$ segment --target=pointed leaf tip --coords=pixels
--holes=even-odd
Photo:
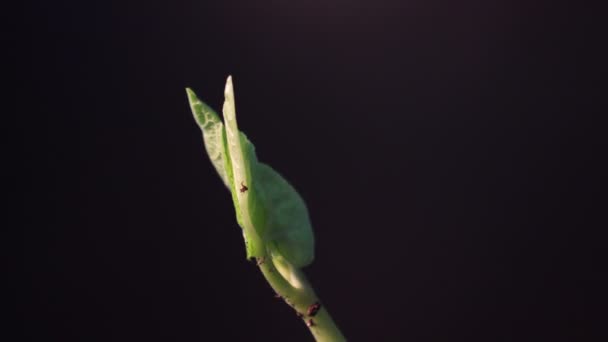
[[[192,89],[187,87],[188,88],[185,88],[188,99],[191,105],[195,104],[195,103],[200,101]]]
[[[233,93],[233,86],[232,77],[233,76],[229,75],[226,82],[225,90],[224,95],[227,97],[232,95]]]

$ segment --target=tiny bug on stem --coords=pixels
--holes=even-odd
[[[321,304],[319,302],[315,302],[308,307],[307,311],[307,315],[313,317],[311,316],[315,316],[320,309],[321,308]]]
[[[257,266],[261,266],[265,261],[265,257],[263,256],[261,257],[256,258],[256,264]]]
[[[238,190],[242,193],[246,192],[248,189],[248,187],[241,182],[241,188]]]

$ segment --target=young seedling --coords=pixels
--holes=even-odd
[[[228,77],[224,92],[225,100],[223,107],[223,122],[213,110],[199,99],[191,89],[186,89],[191,109],[195,119],[202,131],[205,148],[214,167],[222,180],[231,193],[238,223],[242,229],[245,242],[247,259],[255,259],[264,276],[278,296],[285,299],[298,313],[305,312],[310,318],[305,321],[317,342],[334,342],[345,341],[345,338],[333,321],[326,308],[320,301],[301,269],[311,263],[314,258],[314,238],[306,205],[296,190],[278,173],[269,166],[258,161],[253,144],[248,139],[238,128],[236,117],[234,94],[231,76]]]

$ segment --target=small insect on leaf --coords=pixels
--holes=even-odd
[[[319,302],[315,302],[308,307],[307,311],[307,315],[311,317],[315,316],[320,309],[321,308],[321,304]]]
[[[256,265],[259,266],[263,265],[265,262],[265,257],[263,256],[261,257],[257,257],[256,260]]]
[[[241,188],[238,190],[242,193],[246,192],[248,189],[248,187],[241,182]]]

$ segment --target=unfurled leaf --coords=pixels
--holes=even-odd
[[[224,125],[214,111],[197,98],[191,90],[187,89],[193,113],[197,122],[203,131],[205,146],[211,160],[218,173],[231,192],[239,225],[243,228],[248,258],[268,255],[280,255],[283,260],[298,268],[310,264],[314,258],[314,237],[306,205],[298,193],[282,176],[266,164],[258,162],[254,146],[244,134],[238,130],[232,80],[229,76],[226,85],[223,109]]]
[[[188,98],[193,115],[203,134],[204,144],[208,155],[215,169],[226,186],[230,187],[227,174],[225,167],[224,142],[224,126],[218,115],[211,108],[201,101],[191,89],[186,88]]]
[[[311,263],[314,258],[314,238],[307,208],[304,201],[295,189],[279,174],[269,166],[263,163],[258,163],[255,168],[254,177],[260,195],[259,196],[264,208],[268,208],[266,212],[266,225],[263,237],[275,250],[296,267],[302,267]]]

